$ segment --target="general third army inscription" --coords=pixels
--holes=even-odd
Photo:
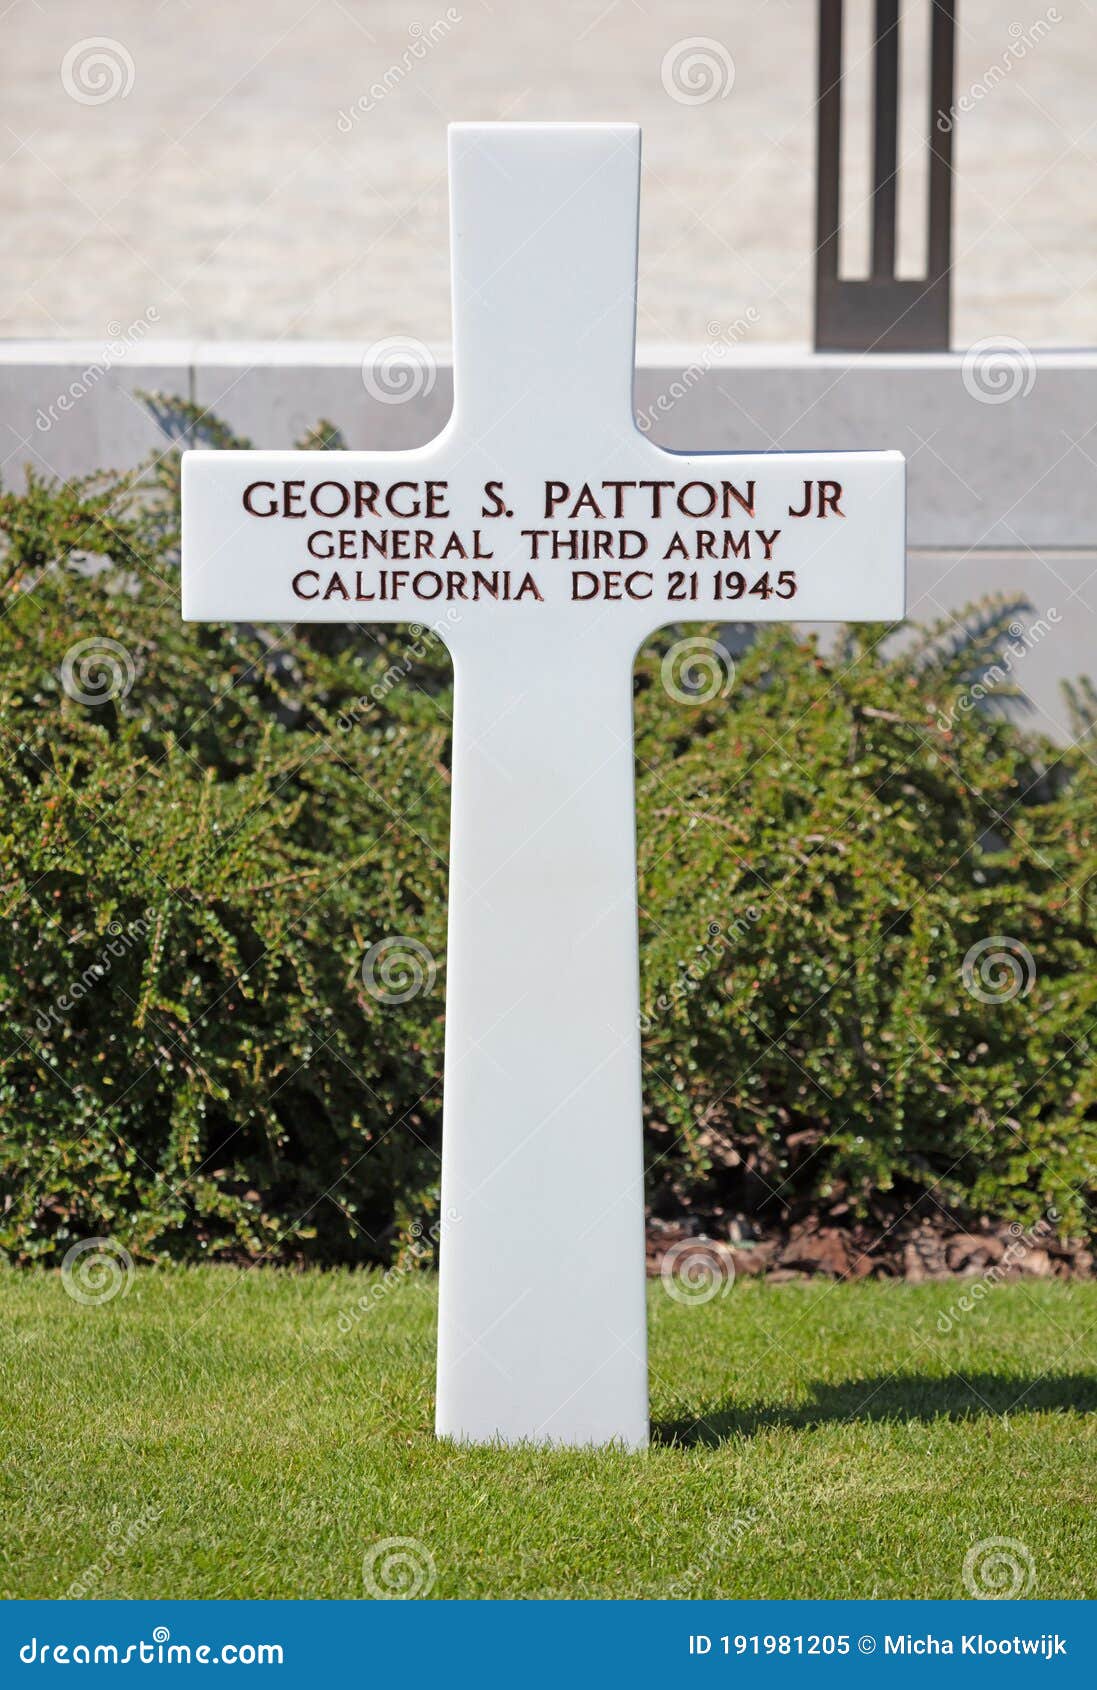
[[[904,613],[904,465],[899,453],[669,454],[635,428],[632,401],[639,166],[639,132],[629,125],[455,125],[450,140],[455,395],[451,422],[427,447],[390,453],[188,452],[183,469],[183,612],[191,620],[433,622],[454,654],[455,699],[442,1185],[442,1212],[460,1218],[442,1236],[436,1429],[460,1439],[642,1445],[647,1437],[640,1058],[630,673],[638,645],[661,624],[692,620],[894,620]]]

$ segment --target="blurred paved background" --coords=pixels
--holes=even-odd
[[[102,337],[144,321],[157,336],[373,339],[404,331],[434,342],[449,339],[445,126],[449,119],[639,119],[646,131],[639,331],[644,341],[704,342],[745,317],[750,343],[808,340],[810,327],[815,0],[726,0],[721,4],[646,0],[298,0],[13,0],[0,21],[0,221],[0,335]],[[1097,141],[1097,5],[1094,0],[1029,0],[1028,6],[961,0],[957,92],[980,88],[957,130],[956,344],[1007,333],[1034,345],[1087,345],[1097,341],[1097,200],[1092,192]],[[676,42],[708,36],[708,56],[731,91],[694,105],[668,94],[661,70]],[[849,100],[867,136],[867,0],[849,35]],[[921,90],[926,3],[907,0],[906,85]],[[902,197],[907,261],[917,266],[918,193]],[[863,199],[868,160],[849,160],[848,205]],[[922,99],[908,108],[903,147],[917,154]],[[864,219],[851,218],[849,248],[864,251]]]

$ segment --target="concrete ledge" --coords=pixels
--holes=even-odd
[[[893,447],[905,452],[909,465],[909,540],[914,547],[1087,549],[1097,544],[1097,352],[1027,353],[993,388],[994,374],[964,369],[971,355],[817,355],[784,348],[732,348],[717,342],[702,348],[640,348],[636,384],[637,414],[654,439],[674,449],[795,449]],[[129,465],[167,441],[154,418],[134,395],[138,390],[162,390],[195,399],[262,446],[285,447],[322,416],[340,425],[352,446],[391,449],[423,443],[440,429],[451,407],[452,375],[449,350],[440,347],[429,390],[394,404],[368,392],[362,376],[362,348],[342,343],[142,343],[113,358],[95,343],[25,342],[0,346],[0,460],[9,483],[24,459],[59,477]]]
[[[908,459],[908,539],[916,547],[1011,548],[1086,548],[1097,544],[1097,352],[1022,354],[999,365],[975,366],[962,354],[848,356],[736,350],[702,376],[668,414],[659,412],[659,400],[685,366],[663,351],[645,361],[637,374],[637,403],[655,418],[652,436],[677,449],[707,443],[738,450],[764,442],[781,449],[896,448]]]

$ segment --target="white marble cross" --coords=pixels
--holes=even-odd
[[[443,1138],[441,1269],[436,1430],[459,1439],[644,1445],[648,1432],[631,673],[638,646],[661,625],[691,620],[894,620],[904,613],[905,466],[899,453],[667,453],[636,429],[632,405],[640,140],[633,125],[459,124],[450,131],[455,406],[447,428],[424,448],[390,452],[188,451],[183,466],[183,616],[212,621],[430,623],[453,651],[455,691]]]

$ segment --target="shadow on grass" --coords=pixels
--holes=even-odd
[[[739,1406],[729,1401],[705,1406],[693,1417],[653,1423],[652,1441],[666,1446],[717,1445],[734,1437],[749,1437],[774,1426],[806,1430],[823,1424],[946,1420],[959,1421],[1021,1413],[1097,1411],[1097,1376],[1086,1374],[1045,1376],[1030,1382],[1016,1375],[977,1373],[966,1376],[958,1373],[936,1378],[914,1375],[887,1375],[837,1383],[813,1382],[809,1387],[812,1400],[797,1406]]]

